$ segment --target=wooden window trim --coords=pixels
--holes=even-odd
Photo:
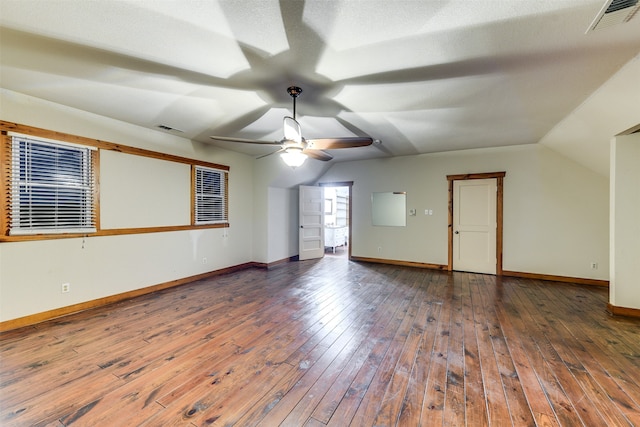
[[[96,189],[97,177],[95,168],[98,163],[98,150],[90,146],[78,144],[70,144],[66,141],[54,140],[15,133],[0,136],[4,140],[3,147],[6,161],[3,165],[7,171],[5,185],[5,203],[7,208],[3,218],[7,226],[4,230],[7,235],[12,234],[16,236],[36,235],[93,234],[97,229],[97,216],[96,199],[97,193]],[[32,156],[37,156],[56,147],[82,154],[83,158],[87,154],[90,165],[89,175],[80,165],[77,169],[70,169],[84,178],[89,177],[91,184],[90,226],[86,222],[86,214],[78,215],[84,218],[83,222],[72,227],[75,231],[65,230],[57,220],[58,214],[65,215],[60,211],[56,210],[56,215],[50,218],[50,222],[34,228],[28,225],[19,225],[13,230],[10,205],[11,199],[11,194],[14,194],[16,184],[13,172],[15,157],[16,142],[25,144],[23,149],[18,149],[20,158],[28,159]],[[39,164],[24,166],[29,170],[33,170],[34,175],[38,175]],[[36,183],[37,179],[25,176],[24,178],[27,186]],[[56,181],[55,185],[58,190],[53,190],[57,195],[59,189],[64,188],[65,183],[61,181]],[[33,219],[32,213],[28,208],[24,219]],[[42,151],[44,146],[49,147]],[[22,165],[20,169],[22,173]]]
[[[105,141],[53,131],[4,121],[0,120],[0,130],[4,136],[9,132],[13,132],[56,140],[64,141],[94,147],[101,149],[114,151],[129,154],[193,165],[201,165],[207,167],[221,169],[226,171],[230,170],[229,166],[163,153],[150,150],[132,147]]]
[[[108,150],[128,154],[192,165],[197,165],[226,171],[226,197],[228,201],[228,178],[229,166],[163,153],[65,133],[0,120],[0,162],[3,171],[0,175],[0,187],[2,191],[2,202],[0,208],[0,242],[47,240],[86,237],[152,233],[229,227],[229,222],[216,224],[194,225],[192,213],[191,223],[187,225],[125,228],[102,230],[100,226],[100,150]],[[97,231],[92,233],[42,234],[9,236],[10,196],[9,188],[11,181],[11,137],[7,136],[10,132],[61,141],[99,148],[97,155],[93,156],[95,180],[95,200],[94,204],[96,227]],[[193,173],[190,192],[194,190]],[[226,207],[226,214],[228,220],[228,203]]]

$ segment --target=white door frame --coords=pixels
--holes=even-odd
[[[496,235],[496,275],[500,277],[503,273],[502,259],[503,249],[503,192],[504,178],[507,172],[493,172],[491,173],[481,173],[454,175],[448,175],[447,178],[449,186],[448,221],[448,262],[447,271],[453,271],[453,235],[454,189],[453,182],[458,180],[483,179],[495,178],[497,182],[496,213],[496,220],[497,224]]]
[[[325,182],[317,184],[322,187],[348,187],[348,221],[347,225],[348,229],[348,242],[347,246],[348,254],[348,259],[351,260],[352,253],[351,251],[353,239],[352,241],[352,189],[354,182],[352,181],[344,181],[340,182]]]

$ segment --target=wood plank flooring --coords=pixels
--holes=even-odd
[[[354,262],[332,256],[319,260],[287,263],[270,270],[252,269],[197,282],[0,335],[0,424],[4,426],[176,426],[511,426],[640,426],[640,320],[610,317],[606,311],[607,289],[467,273],[454,273]]]

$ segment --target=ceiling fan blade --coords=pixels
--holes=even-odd
[[[256,157],[256,159],[260,159],[277,153],[281,153],[281,152],[285,151],[285,148],[281,148],[281,149],[267,154]]]
[[[285,116],[283,120],[283,127],[284,139],[297,142],[297,143],[301,143],[302,141],[301,127],[297,121],[291,117]]]
[[[371,145],[373,143],[373,139],[368,137],[345,137],[343,138],[329,138],[307,139],[307,145],[314,149],[337,149],[359,147]]]
[[[272,142],[256,140],[241,138],[230,137],[218,136],[210,136],[210,138],[216,140],[233,142],[244,143],[259,144],[264,145],[279,146],[282,144],[278,142]]]
[[[303,150],[303,153],[312,158],[317,160],[326,161],[333,159],[332,155],[323,151],[314,149],[308,149],[308,148]]]

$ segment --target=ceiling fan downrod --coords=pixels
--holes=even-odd
[[[287,88],[288,95],[289,94],[293,99],[293,119],[296,120],[296,98],[302,93],[302,89],[299,87],[295,86],[291,86]]]

